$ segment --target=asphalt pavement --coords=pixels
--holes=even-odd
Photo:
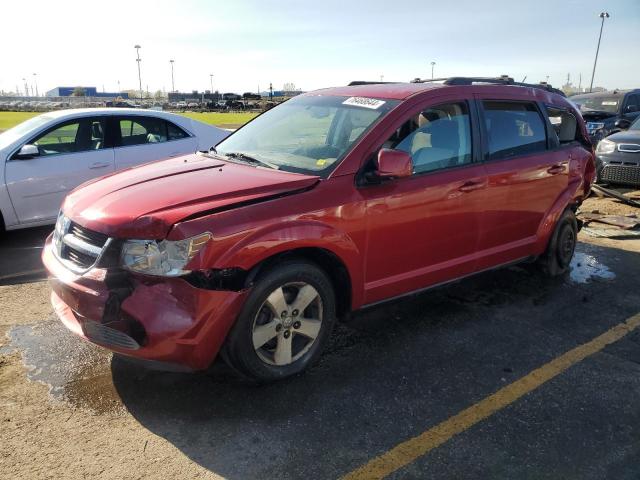
[[[192,461],[228,479],[291,479],[368,478],[361,469],[380,458],[388,478],[636,479],[640,478],[640,331],[619,325],[640,312],[638,281],[640,258],[638,253],[580,243],[572,275],[552,280],[541,276],[531,268],[519,266],[485,273],[449,286],[357,313],[351,321],[339,325],[320,363],[305,374],[264,387],[241,382],[220,362],[207,374],[181,374],[152,371],[90,345],[66,332],[55,319],[11,331],[12,347],[21,350],[34,378],[53,385],[52,394],[75,406],[93,409],[96,415],[131,414],[142,427],[167,440]],[[2,274],[36,270],[10,252],[35,252],[46,231],[0,243]],[[613,330],[620,335],[570,362],[548,379],[542,374],[561,357]],[[522,378],[526,388],[513,397],[494,398],[494,393],[512,389]],[[438,441],[430,445],[421,441],[437,429]],[[474,405],[489,409],[473,419]],[[415,438],[411,448],[398,447]],[[537,380],[527,386],[528,375]]]

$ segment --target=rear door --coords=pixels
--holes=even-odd
[[[551,128],[540,105],[536,101],[509,99],[498,99],[490,95],[477,95],[482,128],[485,165],[488,181],[484,218],[479,241],[480,258],[478,268],[483,269],[510,262],[531,255],[537,232],[547,212],[567,186],[570,151],[553,148],[549,132]]]
[[[440,97],[409,112],[395,124],[396,130],[381,147],[397,149],[412,154],[414,174],[410,177],[360,187],[360,191],[366,202],[368,236],[365,272],[365,303],[372,303],[468,274],[474,271],[476,251],[486,190],[486,178],[483,166],[474,161],[474,146],[478,136],[471,120],[471,104],[467,99]]]
[[[117,170],[145,163],[195,152],[197,147],[197,139],[180,127],[171,122],[158,117],[148,116],[122,116],[116,115],[111,119],[115,145],[115,162]]]
[[[18,159],[15,153],[5,166],[6,182],[10,197],[20,223],[25,224],[50,220],[54,220],[65,196],[74,188],[88,180],[112,172],[114,168],[114,150],[105,143],[105,117],[88,117],[65,121],[58,124],[26,143],[38,146],[39,155],[27,159]]]

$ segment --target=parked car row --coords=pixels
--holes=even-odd
[[[640,186],[640,88],[631,90],[615,90],[611,92],[602,92],[572,96],[568,99],[578,106],[583,117],[591,140],[596,150],[597,176],[598,183],[632,186]]]

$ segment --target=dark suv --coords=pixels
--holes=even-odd
[[[595,147],[602,138],[615,133],[627,129],[640,114],[640,89],[632,90],[615,90],[611,92],[601,92],[577,95],[569,97],[569,100],[578,105],[585,121],[590,138]]]
[[[456,78],[441,82],[373,84],[332,88],[302,94],[269,110],[220,142],[212,152],[174,158],[119,172],[79,187],[65,199],[55,230],[43,249],[43,259],[51,277],[53,307],[64,324],[78,335],[123,354],[205,369],[222,350],[224,359],[247,375],[265,382],[298,373],[317,360],[337,319],[355,310],[515,262],[535,261],[551,276],[567,271],[576,243],[578,225],[574,213],[589,192],[595,173],[593,154],[581,116],[567,100],[548,87],[515,84],[512,80]]]

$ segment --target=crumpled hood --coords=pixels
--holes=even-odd
[[[84,184],[68,195],[63,206],[64,213],[74,221],[85,227],[114,237],[125,238],[156,239],[164,238],[173,224],[185,218],[218,209],[228,208],[236,204],[308,188],[318,182],[318,177],[229,163],[219,159],[203,155],[188,155],[145,165],[118,172]]]

